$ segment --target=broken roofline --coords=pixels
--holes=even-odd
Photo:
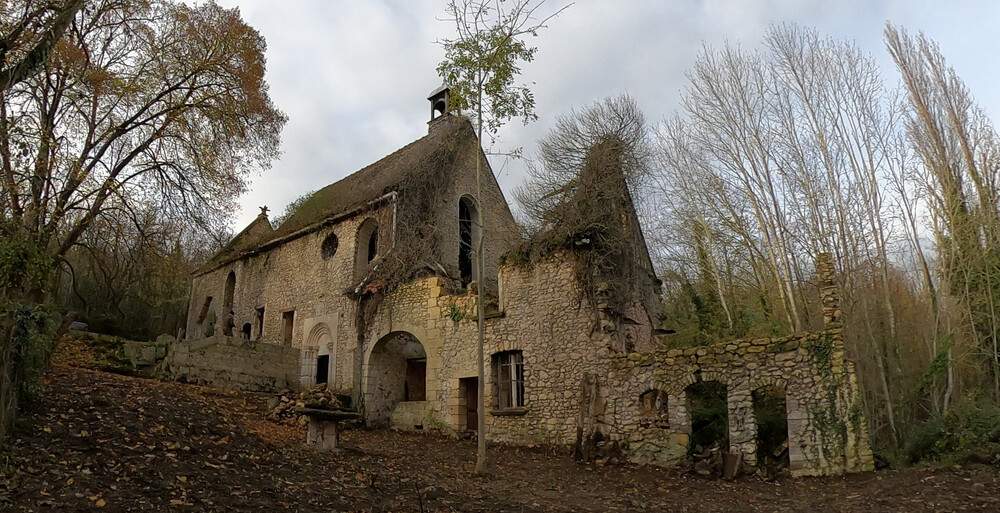
[[[330,216],[284,236],[269,240],[253,249],[236,254],[207,269],[196,271],[193,276],[202,276],[239,260],[265,252],[275,247],[319,230],[347,218],[355,216],[362,212],[366,211],[378,204],[387,202],[390,198],[393,203],[397,201],[398,191],[394,190],[349,210]],[[394,207],[392,225],[392,242],[394,245],[396,222],[396,213]]]

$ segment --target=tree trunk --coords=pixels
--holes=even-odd
[[[484,474],[486,462],[485,393],[485,354],[484,350],[485,340],[485,313],[484,290],[485,259],[483,250],[485,234],[484,215],[484,205],[482,199],[482,176],[480,147],[482,139],[482,95],[483,85],[480,73],[479,95],[477,101],[477,130],[476,163],[477,193],[479,232],[476,254],[479,269],[477,278],[478,284],[477,310],[478,318],[478,388],[477,409],[478,413],[477,440],[477,457],[474,472],[478,474]]]

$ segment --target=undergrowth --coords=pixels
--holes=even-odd
[[[975,399],[970,398],[954,405],[947,413],[930,418],[910,436],[905,446],[905,455],[909,463],[932,462],[950,464],[966,462],[984,463],[1000,467],[1000,406],[983,398]]]

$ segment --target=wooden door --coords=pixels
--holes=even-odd
[[[478,378],[463,378],[461,381],[464,389],[466,414],[466,431],[477,431],[478,427]]]

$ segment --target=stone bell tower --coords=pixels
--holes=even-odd
[[[445,122],[453,116],[449,106],[451,100],[450,95],[450,90],[446,85],[442,85],[430,93],[428,99],[431,105],[431,118],[428,124],[428,133],[432,132],[437,126]]]

